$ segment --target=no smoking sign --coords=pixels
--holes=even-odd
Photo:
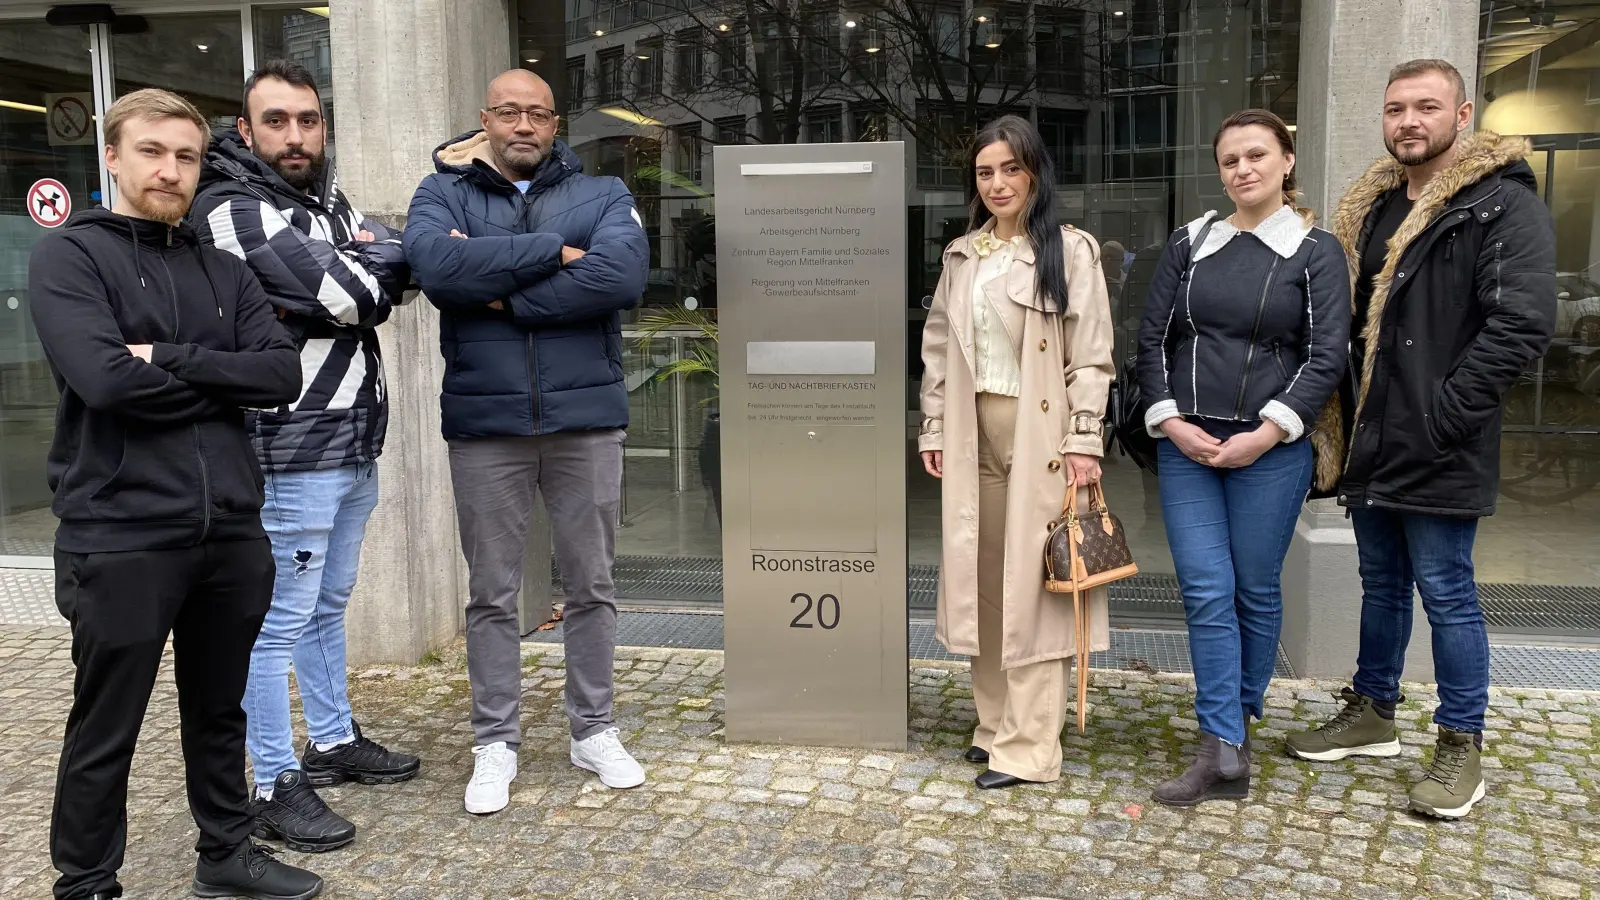
[[[45,228],[55,228],[65,223],[71,212],[71,197],[65,186],[55,179],[45,178],[36,182],[29,188],[26,199],[27,209],[34,222]]]

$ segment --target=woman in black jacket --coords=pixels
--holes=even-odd
[[[1282,613],[1280,573],[1299,511],[1313,480],[1313,434],[1318,435],[1317,487],[1328,490],[1337,477],[1340,457],[1337,410],[1326,410],[1346,369],[1351,311],[1347,259],[1334,236],[1312,225],[1313,213],[1296,207],[1292,135],[1276,114],[1250,109],[1228,117],[1214,137],[1215,161],[1236,212],[1222,220],[1209,213],[1173,234],[1152,283],[1139,335],[1138,378],[1150,405],[1144,424],[1160,441],[1158,452],[1163,517],[1184,600],[1197,693],[1196,712],[1202,734],[1199,756],[1187,771],[1155,789],[1157,801],[1185,807],[1210,799],[1242,799],[1249,788],[1248,716],[1262,717],[1264,694],[1275,667]]]

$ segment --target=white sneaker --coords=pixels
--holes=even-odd
[[[612,727],[581,741],[571,740],[570,760],[573,765],[596,773],[605,786],[615,789],[633,788],[645,783],[645,770],[623,747],[620,741],[618,728]]]
[[[491,814],[503,809],[509,804],[509,786],[517,773],[517,754],[502,741],[489,745],[475,747],[472,752],[475,758],[474,774],[465,791],[465,808],[470,814]]]

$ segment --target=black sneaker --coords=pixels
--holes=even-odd
[[[420,768],[420,757],[394,752],[363,736],[358,724],[352,721],[355,738],[353,742],[337,746],[325,751],[317,751],[313,742],[308,741],[303,752],[302,767],[308,782],[315,787],[328,787],[352,780],[368,785],[401,783],[415,777]]]
[[[321,893],[324,883],[320,877],[277,860],[271,850],[246,839],[229,858],[219,863],[211,863],[202,858],[197,863],[192,889],[194,896],[206,898],[241,897],[253,900],[309,900]]]
[[[288,770],[276,779],[272,800],[255,799],[250,809],[256,820],[255,837],[262,839],[281,839],[290,850],[307,853],[325,852],[348,845],[355,839],[356,829],[352,823],[332,811],[308,783],[306,777],[299,770]]]

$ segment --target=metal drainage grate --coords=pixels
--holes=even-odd
[[[54,597],[55,586],[53,573],[46,570],[0,569],[0,624],[33,627],[46,626],[66,627],[67,623],[56,607]]]
[[[723,619],[721,615],[625,611],[619,615],[617,645],[686,649],[723,650]],[[1187,636],[1181,632],[1114,629],[1111,634],[1111,649],[1091,655],[1091,668],[1186,673],[1191,672]],[[912,620],[909,625],[908,646],[910,659],[963,661],[967,658],[949,654],[935,640],[933,623],[926,620]],[[535,643],[560,643],[564,638],[559,624],[553,630],[532,632],[525,640]],[[1280,648],[1275,677],[1292,678],[1294,673]]]
[[[1483,583],[1478,586],[1489,628],[1493,632],[1563,635],[1587,632],[1600,633],[1600,587]],[[635,601],[719,601],[722,593],[721,560],[714,557],[622,556],[615,561],[618,598]],[[1110,586],[1111,615],[1120,619],[1183,621],[1183,606],[1176,576],[1161,574],[1142,574]],[[934,609],[939,567],[913,564],[908,571],[908,601],[912,610]],[[561,589],[559,573],[552,561],[552,579],[558,593]]]

